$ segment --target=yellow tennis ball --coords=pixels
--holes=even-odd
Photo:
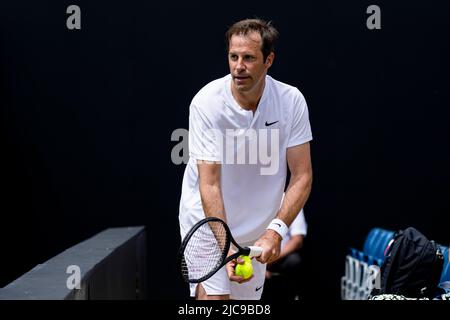
[[[251,259],[249,256],[245,256],[241,255],[240,258],[242,258],[244,260],[244,264],[237,264],[235,268],[235,273],[237,276],[241,276],[245,279],[247,279],[252,276],[253,272],[253,267]]]

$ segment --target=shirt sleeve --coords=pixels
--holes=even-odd
[[[289,231],[291,236],[299,235],[303,235],[306,236],[307,234],[307,224],[304,215],[303,209],[302,209],[290,226],[290,230]]]
[[[220,150],[221,152],[221,147],[220,143],[221,139],[220,131],[214,128],[213,123],[201,108],[192,103],[190,107],[189,120],[189,155],[191,159],[211,161],[221,161]]]
[[[305,143],[312,140],[312,134],[309,119],[309,114],[307,104],[305,99],[301,93],[297,90],[298,94],[296,100],[294,104],[293,115],[293,120],[291,130],[287,147],[291,147]]]

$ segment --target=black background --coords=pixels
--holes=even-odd
[[[177,143],[170,140],[176,128],[188,128],[188,106],[194,94],[205,84],[228,73],[223,35],[230,24],[243,18],[260,17],[272,21],[281,34],[276,51],[276,60],[269,72],[274,78],[298,87],[307,99],[314,139],[311,145],[314,176],[313,190],[305,209],[310,232],[305,247],[309,300],[324,292],[338,299],[340,278],[344,271],[344,258],[348,246],[361,247],[367,233],[374,225],[393,230],[413,225],[428,236],[445,245],[449,244],[449,170],[450,6],[444,1],[347,2],[337,1],[256,2],[90,1],[16,1],[0,3],[0,100],[1,190],[0,287],[67,248],[109,227],[147,225],[150,252],[151,299],[177,299],[187,297],[187,291],[178,274],[175,261],[179,240],[178,209],[184,165],[173,165],[170,152]],[[367,7],[375,3],[381,7],[381,31],[366,28]],[[68,30],[66,9],[71,3],[81,7],[81,30]]]

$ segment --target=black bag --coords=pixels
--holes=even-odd
[[[444,259],[438,245],[433,241],[428,240],[425,236],[415,229],[412,227],[396,232],[388,248],[386,249],[385,258],[381,267],[381,289],[373,292],[371,294],[394,294],[417,298],[423,297],[432,298],[436,295],[437,289],[443,268]]]

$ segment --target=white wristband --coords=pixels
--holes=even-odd
[[[267,229],[271,229],[275,231],[283,238],[287,235],[288,231],[288,228],[286,224],[280,219],[276,218],[277,219],[273,219],[267,228]]]

